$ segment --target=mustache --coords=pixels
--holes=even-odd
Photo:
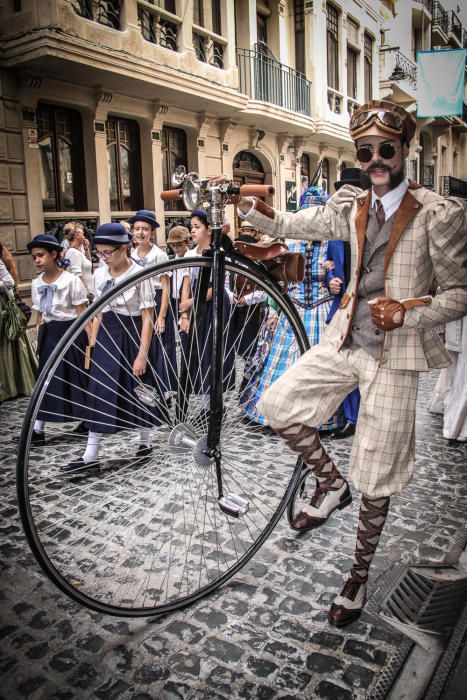
[[[391,168],[388,167],[384,162],[380,161],[377,161],[371,165],[366,172],[366,173],[370,173],[377,169],[380,170],[384,170],[388,172],[391,172]]]

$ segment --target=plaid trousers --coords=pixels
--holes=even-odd
[[[343,349],[339,352],[331,343],[324,340],[300,357],[263,395],[257,407],[265,415],[273,428],[283,428],[297,423],[313,427],[323,424],[337,409],[347,395],[355,388],[360,388],[361,398],[359,414],[350,457],[349,477],[356,488],[369,497],[389,496],[402,490],[412,480],[414,464],[415,430],[415,415],[418,386],[418,372],[413,370],[393,370],[378,366],[378,361],[361,348]]]

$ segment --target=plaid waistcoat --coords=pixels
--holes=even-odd
[[[345,345],[351,347],[360,347],[365,349],[369,354],[378,359],[380,357],[384,338],[384,333],[373,324],[368,301],[379,296],[384,296],[384,267],[388,243],[391,233],[394,214],[388,219],[380,229],[376,215],[376,208],[370,208],[363,255],[361,273],[357,289],[357,301],[348,341]]]

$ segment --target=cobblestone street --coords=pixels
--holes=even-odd
[[[334,513],[328,524],[312,533],[297,535],[290,530],[285,515],[270,538],[249,563],[224,586],[205,599],[185,609],[158,618],[120,619],[92,612],[72,602],[49,582],[38,566],[28,546],[18,518],[15,487],[16,446],[12,438],[18,434],[27,399],[4,403],[0,408],[3,437],[0,447],[2,499],[1,506],[0,591],[2,611],[0,630],[1,647],[0,670],[2,677],[0,696],[3,700],[95,698],[112,699],[216,699],[231,698],[354,700],[375,697],[385,671],[398,651],[403,635],[371,612],[364,612],[359,621],[340,631],[327,623],[327,611],[351,563],[359,504],[357,493],[350,507]],[[466,445],[451,444],[442,438],[442,417],[429,414],[427,408],[437,374],[422,375],[417,417],[417,459],[415,477],[409,487],[392,499],[389,517],[370,575],[369,603],[383,575],[401,563],[436,565],[453,561],[453,553],[465,544],[467,501]],[[346,474],[351,440],[333,443],[330,450]]]

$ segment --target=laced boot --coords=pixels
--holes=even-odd
[[[321,526],[336,508],[342,509],[350,503],[352,499],[348,483],[342,476],[322,445],[317,429],[303,425],[296,424],[275,431],[302,460],[306,464],[310,466],[317,482],[316,488],[308,504],[297,515],[291,522],[292,529],[300,531],[307,531]]]
[[[369,568],[377,547],[386,519],[390,501],[389,497],[371,498],[362,495],[356,543],[353,564],[348,577],[341,591],[332,604],[328,616],[329,622],[336,627],[342,627],[356,620],[360,615],[365,602]]]

